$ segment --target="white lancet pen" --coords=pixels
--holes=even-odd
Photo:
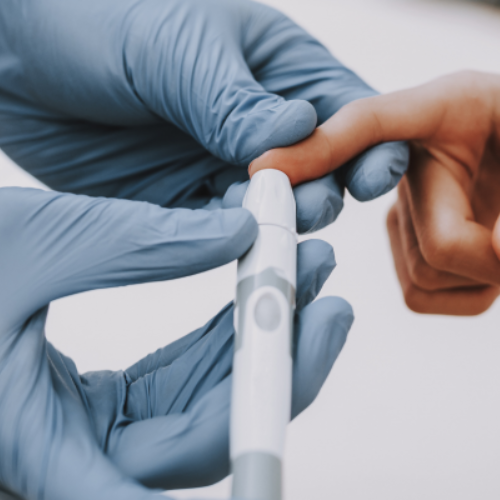
[[[255,216],[259,226],[259,233],[252,247],[238,262],[236,303],[234,321],[236,330],[233,375],[230,439],[230,448],[233,477],[232,497],[243,500],[282,500],[282,466],[286,429],[291,415],[293,324],[295,305],[297,245],[295,200],[288,176],[280,171],[269,169],[258,171],[252,178],[242,205]]]

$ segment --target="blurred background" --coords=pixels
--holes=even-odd
[[[316,403],[290,425],[286,459],[286,500],[402,500],[499,500],[500,491],[500,302],[478,318],[455,318],[415,315],[405,307],[394,270],[385,228],[385,216],[394,198],[393,192],[376,201],[361,205],[347,196],[344,212],[333,226],[313,235],[333,244],[339,265],[321,295],[341,295],[352,303],[357,318],[344,350]],[[489,5],[500,2],[466,2],[411,0],[274,0],[265,2],[285,12],[323,42],[339,58],[382,93],[414,85],[444,74],[467,68],[500,73],[500,9]],[[169,282],[87,293],[58,301],[51,306],[47,335],[58,348],[74,359],[80,371],[125,368],[141,357],[202,325],[234,297],[235,263],[201,275]],[[0,153],[0,185],[42,186]],[[228,498],[230,489],[230,477],[213,487],[171,493],[179,498]]]

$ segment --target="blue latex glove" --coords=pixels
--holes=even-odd
[[[244,0],[2,0],[0,7],[0,147],[20,165],[51,187],[61,191],[149,201],[166,207],[201,207],[215,197],[220,199],[232,183],[248,180],[246,168],[253,159],[271,148],[290,145],[308,136],[313,129],[350,101],[375,94],[373,90],[332,56],[327,49],[284,15],[264,5]],[[408,155],[406,144],[392,143],[373,148],[337,173],[296,188],[299,233],[318,229],[333,221],[341,210],[344,184],[358,200],[369,200],[392,189],[406,169]],[[242,187],[231,193],[231,203],[241,203]]]
[[[29,500],[147,500],[159,497],[146,487],[168,489],[206,485],[222,478],[229,473],[228,428],[233,340],[233,306],[228,304],[209,324],[149,356],[123,372],[102,371],[79,375],[73,362],[46,341],[44,330],[49,303],[57,298],[89,290],[176,278],[219,266],[244,254],[258,233],[255,221],[247,210],[168,210],[149,203],[99,198],[20,188],[0,188],[0,323],[0,498],[7,498],[7,491]],[[312,302],[335,265],[332,249],[326,242],[311,240],[299,245],[296,332],[292,412],[295,417],[315,399],[343,345],[353,318],[350,306],[341,299],[331,297]]]

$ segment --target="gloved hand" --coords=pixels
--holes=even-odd
[[[375,94],[374,90],[336,60],[325,47],[281,13],[255,2],[240,0],[3,0],[0,5],[0,147],[25,169],[56,190],[148,201],[167,207],[202,207],[216,196],[218,206],[229,185],[249,179],[245,167],[266,150],[292,144],[310,135],[314,129],[350,101]],[[403,142],[379,145],[335,173],[296,188],[299,233],[318,229],[333,221],[341,210],[344,184],[358,200],[369,200],[392,189],[406,169],[408,152]],[[223,206],[239,205],[246,187],[234,187]]]
[[[170,210],[143,202],[103,199],[22,188],[0,188],[0,329],[0,498],[10,492],[24,499],[49,500],[145,500],[159,497],[144,487],[168,489],[209,485],[228,474],[228,429],[233,341],[233,306],[228,304],[209,324],[149,356],[123,372],[96,372],[79,375],[73,362],[46,341],[44,330],[49,303],[54,299],[87,290],[177,278],[218,266],[241,256],[253,242],[258,229],[248,210],[239,209],[210,211]],[[312,302],[335,265],[332,248],[324,242],[311,240],[299,245],[295,358],[293,380],[293,416],[305,409],[316,397],[344,343],[353,318],[349,304],[336,297]]]

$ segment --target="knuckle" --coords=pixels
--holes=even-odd
[[[420,253],[415,251],[410,255],[408,266],[408,273],[413,284],[422,289],[428,291],[434,291],[441,288],[440,277],[440,273],[428,265],[423,258]]]
[[[427,235],[422,240],[420,250],[424,261],[431,267],[438,270],[447,270],[451,267],[460,245],[460,240],[451,235],[446,235],[447,231],[436,231]]]

